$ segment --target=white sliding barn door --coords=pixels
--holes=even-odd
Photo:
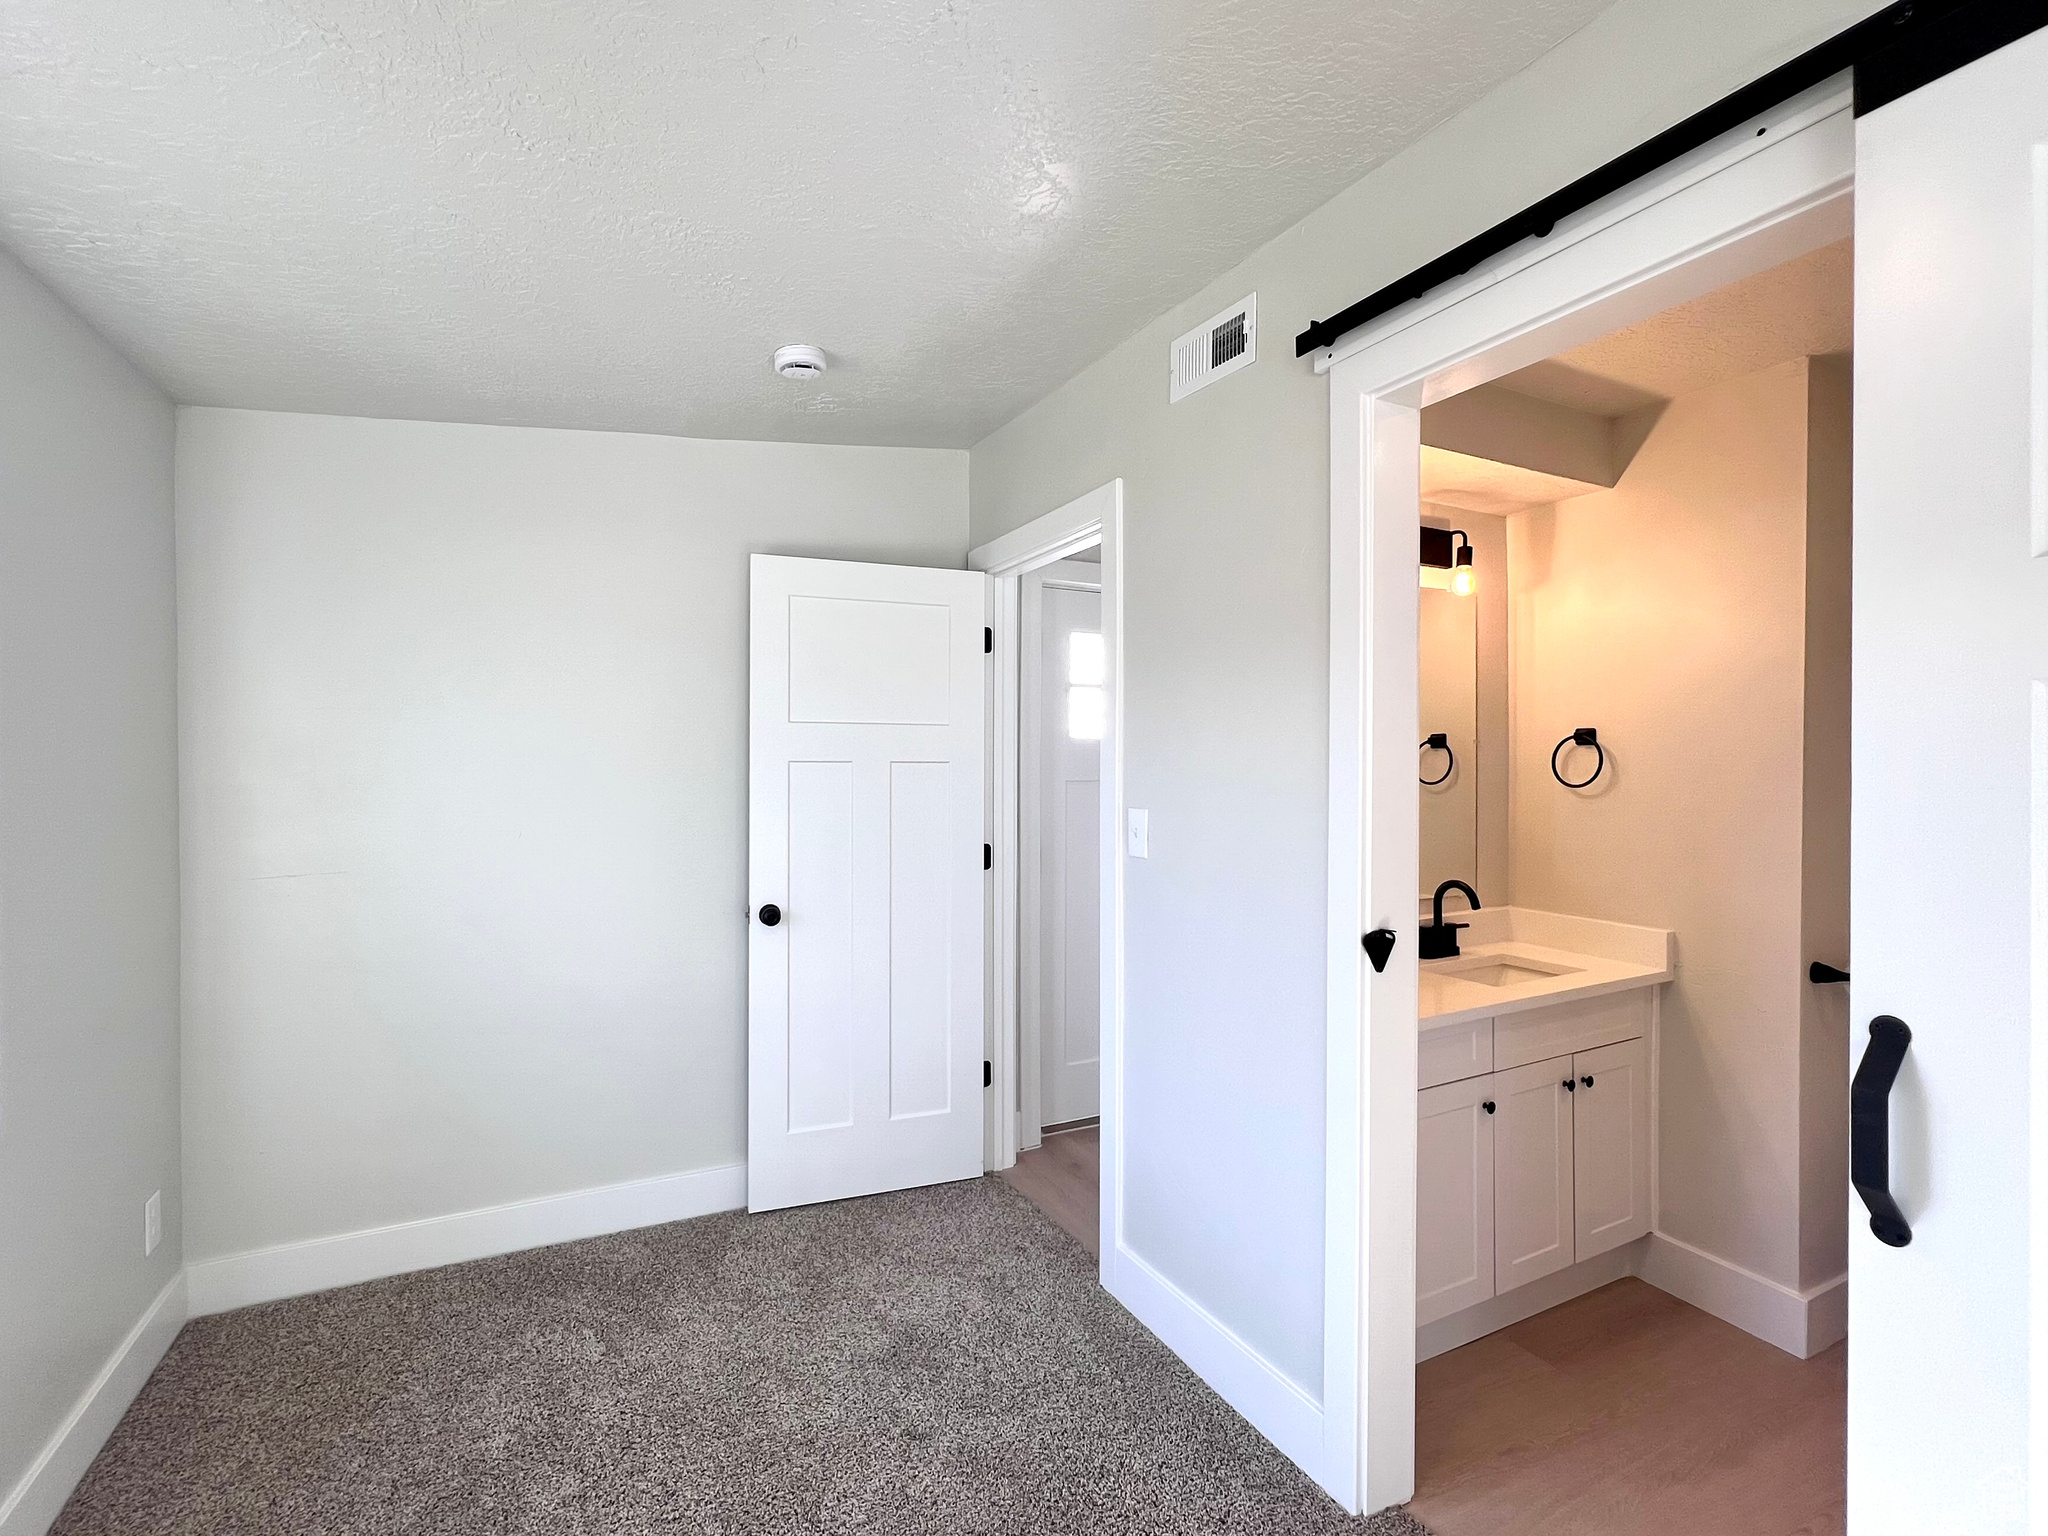
[[[2048,615],[2048,346],[2048,246],[2048,32],[2038,32],[1859,118],[1857,135],[1856,243],[1853,915],[1854,1045],[1861,1054],[1873,1015],[1897,1015],[1913,1034],[1890,1104],[1890,1182],[1913,1232],[1907,1247],[1880,1244],[1858,1207],[1850,1243],[1848,1528],[1856,1536],[1951,1531],[1987,1536],[2029,1529],[2030,1315],[2030,1232],[2042,1207],[2038,1105],[2048,1045],[2041,1032],[2048,959]],[[2033,1529],[2048,1515],[2048,1485],[2033,1491]]]
[[[754,555],[751,566],[749,1210],[761,1210],[978,1176],[983,1162],[983,934],[984,576],[969,572]]]

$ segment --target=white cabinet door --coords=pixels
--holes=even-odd
[[[1890,1182],[1912,1230],[1909,1247],[1886,1247],[1857,1206],[1849,1246],[1848,1528],[1860,1535],[1966,1529],[1980,1536],[2039,1529],[2048,1509],[2048,1112],[2044,1017],[2048,954],[2048,372],[2048,31],[2039,31],[1856,118],[1852,901],[1856,1051],[1874,1014],[1903,1018],[1913,1039],[1891,1099]]]
[[[1497,1108],[1492,1077],[1477,1077],[1425,1090],[1419,1094],[1417,1218],[1417,1324],[1423,1325],[1492,1297],[1495,1292],[1494,1188],[1495,1180],[1494,1126]]]
[[[1497,1110],[1494,1131],[1496,1292],[1504,1292],[1569,1266],[1574,1260],[1573,1121],[1572,1095],[1564,1086],[1572,1071],[1571,1057],[1532,1063],[1491,1077]]]
[[[1650,1100],[1648,1041],[1638,1039],[1576,1054],[1571,1063],[1578,1083],[1573,1098],[1575,1259],[1582,1261],[1628,1242],[1650,1231]]]
[[[749,1209],[760,1210],[980,1175],[983,1155],[983,808],[984,576],[977,573],[754,555],[752,563],[750,773]]]

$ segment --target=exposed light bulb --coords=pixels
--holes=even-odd
[[[1461,533],[1461,542],[1455,553],[1449,586],[1453,594],[1460,596],[1471,596],[1476,589],[1476,577],[1473,565],[1473,549],[1468,540],[1464,540]]]

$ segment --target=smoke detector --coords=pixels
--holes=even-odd
[[[806,344],[781,346],[774,354],[773,366],[776,373],[786,378],[801,380],[814,379],[823,375],[827,366],[826,356],[820,348]]]

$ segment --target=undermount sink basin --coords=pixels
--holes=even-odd
[[[1502,962],[1458,973],[1458,979],[1495,987],[1516,985],[1545,978],[1554,973],[1506,962]]]
[[[1496,988],[1514,987],[1563,975],[1574,974],[1576,968],[1520,958],[1478,956],[1464,962],[1432,967],[1431,973],[1446,978]]]

